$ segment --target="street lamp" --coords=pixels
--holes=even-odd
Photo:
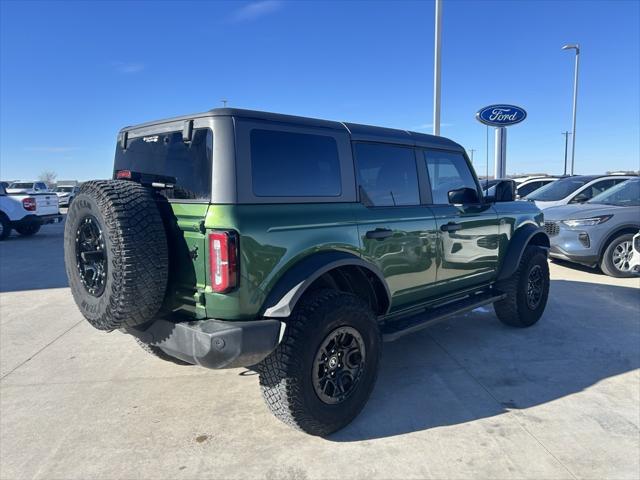
[[[435,0],[435,24],[434,55],[434,83],[433,100],[434,104],[433,115],[433,135],[440,136],[440,109],[441,87],[441,30],[442,8],[442,0]]]
[[[573,116],[572,121],[573,125],[572,134],[572,144],[571,167],[571,175],[575,174],[574,173],[575,150],[576,130],[576,116],[577,104],[578,82],[579,60],[580,49],[579,44],[567,44],[562,47],[563,50],[575,50],[575,64],[574,79],[573,102]]]

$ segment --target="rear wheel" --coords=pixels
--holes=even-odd
[[[287,424],[312,435],[324,436],[343,428],[357,416],[366,403],[375,384],[381,347],[381,340],[375,315],[364,301],[353,295],[331,290],[318,290],[302,298],[289,318],[284,336],[276,350],[257,366],[263,396],[267,405],[275,416]]]
[[[526,327],[534,325],[542,316],[547,302],[550,282],[549,277],[549,270],[546,253],[542,248],[535,246],[528,246],[523,253],[518,269],[510,278],[500,283],[497,287],[506,294],[505,298],[494,303],[494,309],[499,320],[505,324],[517,327]]]
[[[609,276],[621,278],[634,276],[631,270],[631,261],[633,254],[633,234],[624,234],[614,239],[606,248],[600,263],[602,271]]]
[[[37,223],[33,223],[31,224],[16,226],[15,228],[18,233],[23,236],[30,236],[34,235],[40,230],[41,226],[41,225]]]
[[[8,218],[4,213],[0,212],[0,241],[7,239],[10,235],[12,229],[11,224]]]

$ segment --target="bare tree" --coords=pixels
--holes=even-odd
[[[38,179],[43,182],[44,182],[50,187],[51,187],[55,185],[55,181],[57,177],[57,173],[53,171],[44,171],[39,175]]]

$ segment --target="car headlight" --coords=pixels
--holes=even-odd
[[[590,217],[591,218],[571,219],[562,221],[562,223],[571,228],[577,227],[592,226],[600,224],[605,222],[609,220],[613,215],[602,215],[604,216]]]

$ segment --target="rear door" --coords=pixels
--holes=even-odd
[[[427,167],[432,200],[431,208],[434,214],[438,235],[438,259],[437,282],[444,291],[471,286],[492,279],[498,266],[499,250],[499,226],[497,214],[491,205],[481,202],[464,205],[451,205],[448,201],[448,191],[465,187],[478,191],[478,199],[482,198],[477,182],[466,157],[460,152],[426,149],[421,151],[421,159]]]
[[[420,183],[414,147],[377,143],[359,142],[354,144],[355,161],[360,203],[355,207],[355,211],[363,257],[377,266],[383,274],[390,290],[392,312],[424,301],[428,288],[436,281],[435,222],[432,211],[421,201]]]

